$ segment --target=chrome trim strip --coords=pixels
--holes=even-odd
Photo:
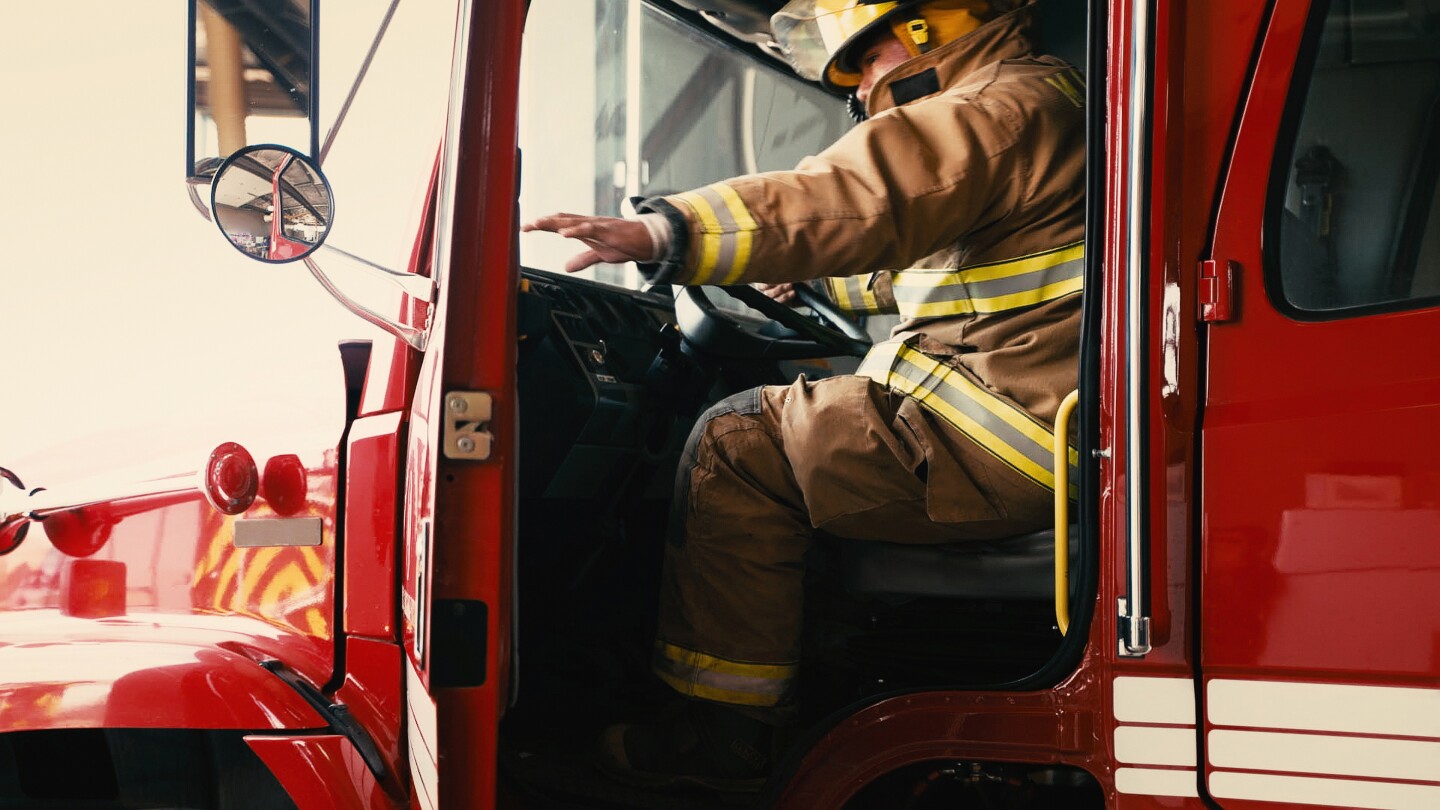
[[[1144,455],[1145,423],[1141,382],[1145,365],[1144,272],[1143,237],[1146,211],[1143,206],[1145,171],[1149,146],[1144,142],[1149,103],[1147,49],[1150,37],[1150,0],[1134,3],[1131,23],[1127,176],[1127,328],[1126,420],[1127,424],[1126,472],[1127,482],[1126,557],[1128,588],[1120,614],[1121,641],[1118,654],[1129,657],[1140,657],[1150,652],[1149,617],[1142,612],[1147,557],[1145,545],[1145,488],[1147,473]]]
[[[36,521],[53,512],[84,507],[95,504],[129,500],[180,496],[192,493],[199,499],[202,486],[197,472],[186,473],[149,479],[131,478],[117,475],[81,481],[53,489],[35,488],[28,492],[6,488],[0,489],[0,521],[19,516]]]

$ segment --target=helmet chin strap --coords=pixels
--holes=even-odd
[[[846,97],[847,107],[847,111],[852,120],[857,123],[865,121],[868,117],[865,106],[853,92]]]

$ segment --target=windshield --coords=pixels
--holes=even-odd
[[[759,51],[734,50],[635,0],[535,0],[528,14],[522,66],[519,136],[522,152],[521,222],[554,212],[619,216],[630,211],[628,199],[684,191],[739,174],[793,168],[800,159],[830,145],[851,125],[842,102],[780,70]],[[552,234],[530,233],[521,236],[521,262],[526,267],[556,271],[580,248]],[[633,266],[608,265],[586,272],[595,279],[634,288],[642,282]]]

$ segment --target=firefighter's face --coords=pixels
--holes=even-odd
[[[903,44],[888,31],[883,31],[874,41],[865,46],[858,63],[861,74],[861,81],[855,94],[859,101],[863,104],[867,101],[875,81],[911,57]]]

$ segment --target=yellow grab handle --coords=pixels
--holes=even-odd
[[[1078,403],[1078,390],[1070,392],[1061,402],[1056,416],[1054,432],[1055,526],[1055,613],[1059,630],[1063,636],[1067,633],[1069,624],[1068,541],[1069,509],[1069,421]]]

